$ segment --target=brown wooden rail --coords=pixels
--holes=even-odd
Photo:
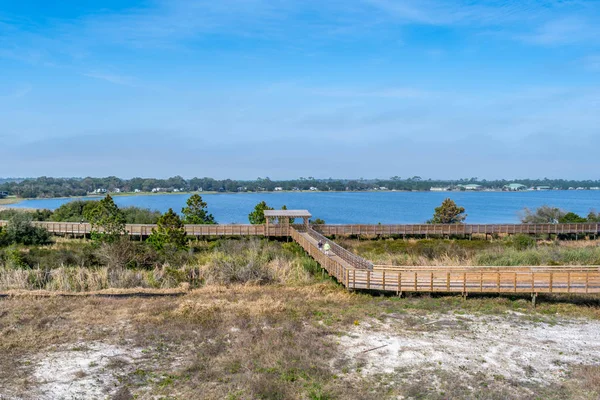
[[[362,224],[344,225],[313,225],[312,229],[326,236],[337,235],[341,236],[356,235],[441,235],[506,234],[592,234],[596,235],[600,234],[600,223],[582,223],[580,224],[437,224],[399,225]],[[265,225],[232,224],[224,225],[185,225],[187,235],[198,236],[265,235]],[[37,226],[42,226],[54,233],[85,234],[90,232],[90,225],[86,223],[66,222],[35,222]],[[149,236],[155,225],[127,224],[126,229],[129,234],[136,236]],[[270,226],[269,236],[290,236],[287,226]],[[6,225],[7,221],[0,221],[0,227]]]
[[[581,223],[579,224],[403,224],[391,225],[369,224],[323,225],[313,225],[314,229],[327,236],[334,235],[346,236],[351,235],[442,235],[505,234],[592,234],[596,235],[600,233],[600,223]]]
[[[228,225],[184,225],[186,234],[192,236],[264,236],[264,225],[234,224]],[[92,226],[88,223],[62,222],[35,221],[34,225],[43,227],[52,233],[82,235],[89,234]],[[152,229],[157,226],[153,224],[127,224],[125,228],[128,234],[132,236],[148,236],[152,233]],[[7,225],[8,221],[0,221],[0,227]],[[280,233],[275,228],[274,233]]]
[[[421,268],[400,270],[359,270],[347,271],[350,276],[346,279],[348,289],[362,289],[401,292],[445,292],[470,293],[563,293],[596,294],[600,293],[600,272],[597,267],[593,270],[583,271],[579,268],[564,267],[550,271],[523,270],[522,266],[518,268],[506,267],[506,269],[473,269],[466,267],[462,269],[450,269],[446,270]]]

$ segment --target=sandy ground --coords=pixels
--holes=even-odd
[[[118,375],[130,369],[130,365],[142,356],[141,350],[133,348],[113,345],[97,342],[79,343],[47,354],[31,361],[34,366],[33,378],[38,382],[36,395],[37,399],[52,400],[96,399],[111,398],[119,389]]]
[[[505,379],[520,383],[535,383],[545,385],[557,382],[564,378],[570,365],[600,365],[600,322],[585,320],[553,320],[549,322],[535,322],[521,314],[511,313],[500,316],[455,315],[449,314],[439,315],[431,314],[417,318],[410,315],[392,316],[381,321],[374,319],[357,325],[344,336],[335,338],[344,354],[332,364],[334,368],[350,362],[358,375],[394,374],[404,370],[423,371],[441,369],[454,375],[467,377],[482,374],[488,377]]]

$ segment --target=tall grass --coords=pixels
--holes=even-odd
[[[385,241],[374,241],[366,242],[344,241],[346,247],[377,264],[416,266],[420,265],[437,266],[470,266],[474,265],[487,266],[525,266],[548,265],[600,265],[600,249],[599,242],[579,242],[575,245],[570,242],[549,243],[545,242],[539,243],[529,238],[513,237],[505,240],[492,242],[476,241],[453,240]]]
[[[165,289],[179,287],[182,283],[194,288],[208,284],[213,285],[248,284],[266,284],[279,283],[303,285],[314,281],[314,273],[318,271],[318,265],[294,245],[276,243],[265,240],[241,240],[221,241],[214,245],[209,245],[197,254],[185,257],[186,263],[179,266],[172,265],[167,262],[150,269],[144,268],[127,268],[128,262],[111,262],[103,266],[88,266],[76,258],[60,257],[66,262],[57,268],[53,262],[53,267],[45,267],[40,261],[35,268],[30,268],[16,259],[17,255],[6,257],[0,263],[0,290],[43,290],[76,292],[108,289],[147,288]]]

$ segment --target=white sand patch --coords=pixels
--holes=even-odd
[[[588,365],[600,364],[600,322],[579,320],[560,320],[557,324],[535,323],[508,313],[503,316],[478,316],[430,315],[422,322],[409,324],[401,318],[388,319],[383,323],[373,320],[352,328],[347,335],[337,339],[345,358],[334,363],[338,366],[344,364],[366,375],[382,373],[390,374],[405,368],[412,370],[442,369],[455,374],[467,374],[482,373],[490,377],[500,377],[516,381],[547,384],[562,379],[569,365],[583,364]]]
[[[141,350],[133,348],[122,347],[98,342],[72,344],[66,349],[48,353],[44,356],[33,361],[35,367],[33,376],[39,383],[38,387],[39,399],[63,400],[80,399],[107,399],[119,389],[117,375],[123,372],[123,368],[141,356]]]

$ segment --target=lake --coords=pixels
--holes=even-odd
[[[308,209],[315,218],[321,218],[330,224],[371,223],[393,224],[398,223],[423,223],[432,216],[434,209],[448,196],[466,209],[467,223],[519,223],[519,213],[524,207],[535,208],[544,205],[550,205],[585,216],[591,209],[600,210],[600,191],[534,191],[529,192],[307,192],[216,194],[200,194],[208,204],[208,209],[219,223],[248,223],[248,215],[257,203],[264,200],[272,207],[277,208],[287,204],[288,209]],[[179,213],[190,194],[160,195],[115,196],[114,200],[120,207],[135,206],[157,210],[163,212],[171,208]],[[25,200],[12,206],[26,208],[40,208],[55,209],[67,202],[75,199],[39,199]],[[85,199],[99,199],[92,196]]]

